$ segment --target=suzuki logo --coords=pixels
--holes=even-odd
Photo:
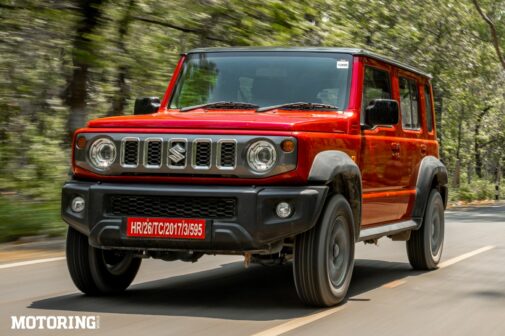
[[[168,156],[171,161],[176,164],[180,162],[186,158],[185,153],[186,151],[184,147],[179,143],[169,149],[170,155]]]

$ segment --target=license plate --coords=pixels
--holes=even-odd
[[[128,237],[143,237],[160,238],[183,239],[190,239],[205,240],[205,233],[206,219],[193,219],[171,218],[137,218],[127,218],[127,222],[126,233]]]

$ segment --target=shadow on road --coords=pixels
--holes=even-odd
[[[28,308],[100,313],[139,314],[172,316],[186,316],[258,321],[280,319],[290,319],[306,315],[319,310],[305,306],[298,300],[294,284],[291,265],[272,267],[254,266],[244,270],[243,263],[237,262],[223,265],[217,269],[143,283],[133,286],[120,296],[108,297],[90,297],[80,294],[67,295],[40,300],[32,303]],[[422,273],[411,270],[409,264],[374,260],[357,260],[352,283],[348,294],[349,300],[360,301],[369,301],[365,293],[391,281],[410,276],[415,276]]]

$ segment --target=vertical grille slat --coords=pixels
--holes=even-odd
[[[218,168],[223,169],[232,169],[236,167],[236,149],[237,145],[235,140],[221,140],[218,144],[217,164]]]
[[[192,155],[193,159],[193,164],[194,168],[199,169],[210,169],[211,165],[212,149],[212,143],[210,139],[196,139],[193,143],[193,151]]]
[[[162,149],[163,139],[145,139],[145,151],[144,156],[145,154],[144,165],[148,168],[160,168],[162,161]]]
[[[122,140],[121,157],[121,166],[128,168],[134,168],[138,166],[139,162],[139,150],[140,140],[137,138],[125,138]]]

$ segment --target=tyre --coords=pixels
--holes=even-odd
[[[66,256],[68,269],[72,279],[77,288],[84,293],[90,295],[102,295],[119,293],[125,290],[133,281],[140,266],[141,260],[127,253],[121,253],[111,250],[104,250],[95,248],[89,245],[87,237],[69,226],[67,235],[66,248]]]
[[[436,269],[441,258],[443,247],[445,223],[444,222],[444,206],[442,198],[440,194],[437,190],[433,189],[430,193],[422,225],[420,229],[412,232],[410,238],[407,242],[407,252],[409,261],[413,268],[417,270],[431,270]]]
[[[299,297],[305,304],[324,307],[338,304],[344,299],[350,284],[354,263],[354,229],[352,212],[348,202],[342,195],[334,195],[328,201],[317,225],[310,230],[296,237],[294,259],[294,276],[296,289]]]

